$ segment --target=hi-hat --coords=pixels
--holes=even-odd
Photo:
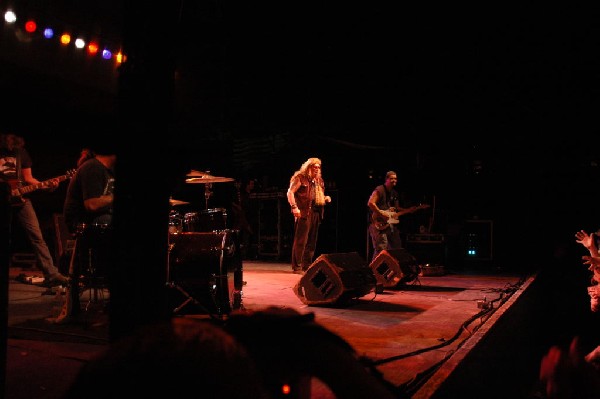
[[[232,178],[222,177],[212,176],[208,175],[210,176],[195,177],[189,178],[186,179],[186,183],[191,184],[204,184],[213,183],[230,182],[235,180]]]
[[[169,202],[171,206],[175,206],[186,205],[190,204],[190,202],[183,201],[174,199],[169,199]]]
[[[209,173],[201,171],[193,170],[193,169],[185,176],[188,177],[203,177],[210,176],[212,177]]]

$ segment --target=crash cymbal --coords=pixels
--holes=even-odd
[[[186,179],[186,183],[191,184],[204,184],[213,183],[230,182],[235,180],[232,178],[223,177],[211,176],[205,176],[203,177],[196,177],[188,178]]]
[[[193,170],[193,169],[185,176],[188,177],[206,177],[211,176],[209,173],[201,171]]]
[[[175,206],[186,205],[190,204],[190,202],[183,201],[174,199],[169,199],[169,202],[171,206]]]

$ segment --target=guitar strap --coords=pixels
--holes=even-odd
[[[387,207],[388,210],[391,206],[388,198],[388,194],[389,194],[387,189],[384,185],[384,197],[385,203]]]
[[[382,185],[384,196],[384,203],[386,207],[385,211],[386,210],[388,210],[393,206],[390,202],[391,197],[391,192],[388,192],[387,186],[383,185]],[[385,226],[384,229],[389,227],[393,233],[394,227],[393,225],[386,222],[384,226]]]
[[[387,209],[390,209],[393,205],[390,201],[391,198],[389,198],[387,197],[391,194],[388,191],[387,187],[384,185],[383,184],[384,197],[384,201],[387,207]]]

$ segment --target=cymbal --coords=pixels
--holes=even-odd
[[[185,176],[188,177],[202,177],[211,176],[209,173],[201,171],[193,170],[193,169]]]
[[[173,199],[169,199],[169,202],[171,206],[187,205],[191,203],[189,202]]]
[[[230,182],[235,180],[232,178],[223,177],[211,176],[204,176],[202,177],[196,177],[188,178],[186,179],[186,183],[191,184],[202,184],[213,183]]]

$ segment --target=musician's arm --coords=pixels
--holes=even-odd
[[[386,218],[385,214],[383,213],[381,209],[378,208],[377,203],[379,199],[379,195],[377,191],[378,190],[374,190],[369,198],[367,205],[375,214],[379,215],[384,218]]]
[[[291,180],[286,194],[290,208],[291,206],[291,211],[295,218],[301,217],[301,212],[297,205],[295,195],[296,191],[300,188],[301,184],[300,179],[296,177]]]
[[[21,176],[24,183],[29,184],[37,184],[41,182],[37,180],[37,179],[33,177],[31,168],[22,168],[21,171]]]
[[[111,193],[106,195],[102,195],[98,197],[91,198],[84,200],[84,205],[87,211],[92,213],[100,211],[111,206],[113,202],[113,196]]]
[[[42,183],[32,175],[32,168],[21,168],[21,175],[23,182],[29,185]],[[47,189],[51,191],[57,188],[60,182],[56,179],[49,179],[43,183],[43,188]]]

